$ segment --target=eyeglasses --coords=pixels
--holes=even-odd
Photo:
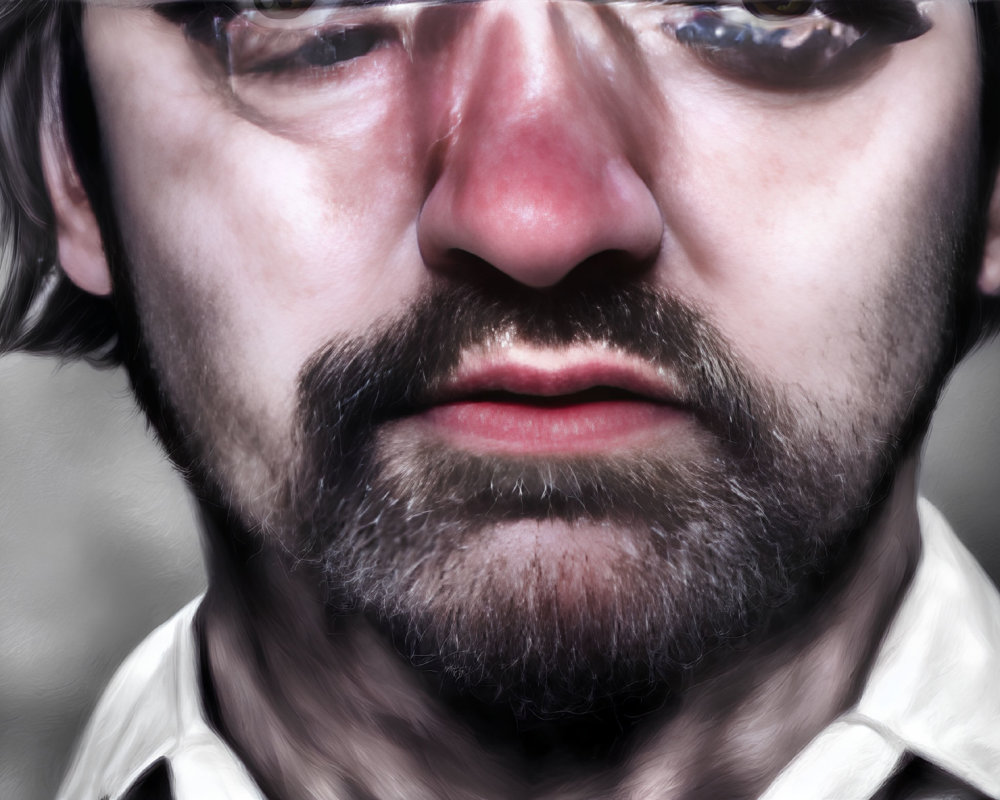
[[[638,0],[595,2],[584,0],[459,0],[455,2],[368,0],[173,0],[151,5],[156,15],[180,32],[206,75],[249,117],[280,126],[332,124],[349,116],[350,106],[380,82],[394,89],[432,73],[450,50],[460,46],[467,23],[491,5],[544,8],[546,23],[571,32],[577,56],[601,63],[613,52],[627,53],[654,82],[697,73],[716,90],[756,92],[781,97],[838,93],[855,87],[880,68],[898,48],[933,35],[937,20],[950,9],[969,6],[968,0],[747,0]],[[114,0],[90,0],[119,6]]]

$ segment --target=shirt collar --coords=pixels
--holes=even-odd
[[[197,598],[154,632],[126,660],[106,690],[85,731],[81,745],[56,800],[120,800],[160,760],[167,762],[175,800],[266,800],[236,755],[206,722],[201,701],[197,641],[194,618],[202,598]]]
[[[913,753],[990,796],[1000,797],[1000,679],[1000,597],[989,579],[956,537],[938,511],[924,499],[919,502],[922,550],[916,573],[886,634],[857,705],[825,729],[783,771],[761,800],[783,800],[803,797],[845,800],[868,798],[895,772],[904,753]]]

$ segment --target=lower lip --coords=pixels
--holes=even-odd
[[[504,453],[533,454],[572,454],[634,448],[649,444],[651,436],[660,435],[665,425],[675,425],[686,416],[684,410],[670,405],[634,400],[610,400],[551,407],[512,402],[456,402],[435,406],[420,415],[420,419],[437,433],[460,447]]]

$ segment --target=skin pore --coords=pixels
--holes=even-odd
[[[950,312],[948,291],[964,231],[976,114],[975,39],[968,8],[935,4],[926,33],[877,54],[834,84],[776,89],[737,79],[667,39],[630,31],[613,8],[502,0],[416,13],[406,34],[346,63],[309,111],[243,74],[230,95],[176,23],[149,9],[87,8],[84,42],[143,357],[177,420],[181,452],[208,506],[211,581],[201,620],[217,724],[272,797],[755,797],[799,748],[850,702],[917,557],[913,441],[938,378]],[[809,464],[790,475],[788,496],[756,494],[777,537],[777,519],[798,519],[802,550],[791,561],[730,559],[751,587],[753,574],[787,570],[788,583],[735,596],[700,619],[676,609],[700,608],[737,576],[713,561],[705,519],[683,515],[663,540],[676,547],[651,559],[650,519],[630,521],[620,496],[587,511],[552,510],[552,485],[536,491],[534,511],[483,526],[480,512],[446,549],[459,519],[443,516],[435,537],[365,521],[351,552],[340,527],[312,525],[387,475],[440,471],[441,464],[536,475],[569,461],[604,474],[660,459],[650,497],[683,508],[693,485],[687,474],[719,475],[742,498],[745,474]],[[323,354],[346,343],[398,340],[421,303],[449,296],[456,286],[489,301],[576,296],[663,298],[668,318],[693,317],[717,346],[675,347],[698,324],[656,328],[671,346],[659,362],[639,345],[580,313],[580,333],[528,332],[542,314],[483,325],[430,375],[428,390],[346,442],[378,465],[350,495],[343,471],[315,469],[314,441],[337,430],[337,410],[358,393],[308,378]],[[532,697],[520,720],[484,701],[483,684],[462,685],[470,662],[445,658],[449,644],[471,638],[491,599],[525,595],[523,605],[496,603],[529,656],[517,663],[521,696],[546,675],[562,674],[567,640],[592,664],[609,646],[596,635],[642,615],[658,591],[689,605],[667,606],[639,630],[675,632],[649,644],[651,673],[639,695],[615,695],[606,680],[589,710],[621,737],[594,737],[586,716],[566,718]],[[709,370],[747,376],[752,420],[727,440],[726,391],[742,383]],[[607,413],[574,397],[608,382],[644,399]],[[575,422],[552,423],[538,396],[568,396]],[[491,391],[531,394],[532,402],[479,414]],[[714,533],[719,541],[737,539],[747,509],[723,504],[735,521]],[[433,520],[449,488],[422,497],[412,510]],[[539,439],[503,435],[510,419],[534,423]],[[420,629],[439,649],[399,656]],[[429,362],[376,358],[418,376]],[[646,596],[630,568],[660,574]],[[532,646],[517,634],[535,627],[553,637]],[[687,574],[676,545],[692,548]],[[869,520],[865,504],[888,494]],[[521,362],[550,364],[531,376]]]

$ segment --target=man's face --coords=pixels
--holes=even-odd
[[[117,216],[147,358],[186,438],[196,474],[232,505],[244,527],[322,567],[335,590],[331,602],[361,605],[413,652],[462,682],[512,685],[555,710],[691,662],[719,640],[744,634],[775,606],[792,598],[859,525],[939,364],[975,154],[977,67],[972,13],[960,2],[865,4],[865,18],[831,20],[805,4],[724,7],[493,0],[484,3],[229,16],[192,3],[162,9],[87,7],[83,32]]]

